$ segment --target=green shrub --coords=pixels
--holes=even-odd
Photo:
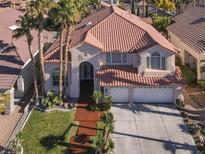
[[[184,66],[180,66],[180,68],[182,72],[182,74],[185,80],[188,85],[193,84],[195,84],[197,79],[196,75],[193,70],[191,70],[188,66],[182,65]]]
[[[170,24],[171,20],[170,17],[162,16],[158,16],[154,15],[153,18],[153,22],[154,26],[157,30],[161,32],[165,31],[166,27]]]
[[[10,94],[0,94],[0,113],[5,113],[8,105],[9,105],[10,101]]]
[[[185,106],[184,102],[182,100],[178,99],[176,101],[176,106],[182,108],[186,107]]]
[[[202,91],[205,91],[205,81],[199,80],[198,79],[197,83]]]
[[[103,97],[103,101],[100,105],[99,103],[99,109],[102,111],[106,111],[111,109],[112,104],[111,97],[109,96],[105,96]]]
[[[51,108],[52,106],[57,105],[58,106],[62,104],[62,99],[58,96],[57,96],[55,91],[52,90],[48,92],[46,98],[45,97],[43,104],[44,102],[44,104],[47,108]]]
[[[99,110],[98,106],[100,105],[97,104],[88,104],[86,108],[87,110],[94,111],[98,111]]]
[[[100,107],[100,111],[106,111],[111,109],[112,103],[110,102],[103,102],[105,103],[101,103],[99,109]]]
[[[95,104],[88,104],[86,108],[89,110],[94,111],[105,111],[110,110],[112,105],[112,101],[110,96],[103,96],[102,92],[100,91],[95,91],[93,95],[94,101],[95,99]]]
[[[205,128],[201,128],[201,131],[200,131],[202,135],[204,135],[205,137]]]

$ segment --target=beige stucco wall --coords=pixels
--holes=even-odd
[[[140,63],[138,67],[138,73],[144,74],[146,76],[165,76],[169,74],[173,74],[175,71],[175,53],[174,53],[163,48],[157,45],[149,49],[144,51],[139,54],[140,58]],[[151,56],[152,52],[153,53],[155,52],[159,52],[161,56],[162,56],[166,58],[166,70],[161,70],[147,69],[146,66],[146,57]]]
[[[205,53],[201,54],[198,54],[198,53],[193,50],[195,49],[193,49],[183,42],[179,37],[172,33],[173,32],[168,31],[169,38],[170,42],[176,46],[180,52],[180,54],[179,54],[181,58],[182,62],[183,65],[187,63],[189,63],[189,65],[193,67],[194,60],[195,62],[196,60],[195,64],[196,62],[197,78],[199,80],[205,80],[205,73],[201,73],[200,71],[201,61],[203,59],[205,59]],[[193,56],[193,57],[190,56],[188,57],[187,53]]]
[[[14,94],[15,92],[15,97],[18,98],[16,97],[20,98],[24,96],[28,91],[32,85],[33,83],[33,78],[32,74],[33,68],[30,58],[24,65],[21,69],[20,75],[19,76],[16,82],[17,82],[17,85],[18,89],[15,89]],[[37,51],[34,56],[37,62],[38,58],[38,51]]]
[[[93,46],[86,43],[83,44],[70,50],[71,52],[71,66],[72,70],[71,75],[70,95],[70,97],[79,97],[80,91],[80,76],[79,67],[81,63],[86,61],[91,63],[93,65],[94,69],[94,80],[95,78],[95,74],[96,70],[98,70],[100,66],[100,49],[97,48]],[[97,89],[98,86],[95,80],[94,81],[94,89]],[[80,58],[81,56],[82,58],[82,59]],[[85,55],[86,52],[86,57]]]

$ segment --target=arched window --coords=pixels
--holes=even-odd
[[[155,52],[151,54],[151,68],[154,69],[160,69],[160,54],[157,52]]]
[[[52,72],[52,86],[57,86],[58,88],[59,84],[59,73],[60,69],[59,68],[55,68]],[[68,86],[68,77],[66,77],[66,83]],[[65,81],[64,80],[64,75],[63,78],[63,86],[64,84]]]
[[[165,70],[166,69],[165,64],[166,64],[165,59],[165,57],[161,57],[161,55],[157,52],[155,52],[151,54],[151,57],[147,57],[147,68],[156,69],[164,69]]]

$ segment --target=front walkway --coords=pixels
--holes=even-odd
[[[101,115],[101,112],[95,111],[97,112],[90,111],[86,109],[87,104],[83,103],[79,103],[77,107],[75,118],[75,121],[79,121],[79,122],[78,130],[76,136],[72,137],[70,141],[70,147],[67,149],[73,154],[81,153],[85,153],[89,150],[91,142],[89,138],[92,137],[96,136],[97,132],[97,123],[100,119]]]
[[[195,146],[194,141],[192,137],[189,133],[181,117],[179,112],[177,111],[173,105],[161,104],[157,105],[145,104],[135,104],[134,106],[130,107],[126,105],[117,105],[113,104],[112,110],[116,122],[114,123],[115,127],[112,137],[114,141],[115,145],[115,153],[118,154],[164,154],[196,154],[197,150]]]

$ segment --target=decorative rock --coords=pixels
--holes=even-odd
[[[68,103],[64,103],[64,105],[63,105],[65,109],[68,109]]]

